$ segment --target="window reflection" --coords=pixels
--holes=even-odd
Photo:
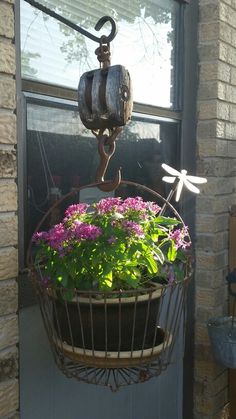
[[[51,206],[59,199],[79,187],[94,182],[96,171],[99,161],[96,138],[86,129],[82,126],[76,110],[57,109],[28,103],[27,134],[27,169],[28,206],[27,223],[28,231],[27,235],[29,240],[38,223]],[[179,168],[179,161],[178,124],[171,122],[163,122],[156,119],[146,119],[135,115],[132,121],[125,127],[116,142],[116,151],[110,162],[105,179],[112,179],[116,172],[117,168],[122,167],[122,178],[129,181],[133,181],[147,186],[165,196],[167,195],[166,185],[161,180],[163,174],[161,163],[165,162],[174,167]],[[46,221],[45,229],[62,219],[65,208],[72,203],[80,201],[92,202],[106,196],[114,194],[121,197],[141,195],[146,199],[153,200],[153,196],[131,185],[123,185],[114,192],[107,194],[96,188],[86,189],[69,197],[58,207],[52,213]]]
[[[105,15],[110,15],[116,20],[118,27],[118,33],[111,46],[112,58],[112,64],[121,64],[127,67],[130,72],[134,88],[134,101],[166,107],[171,107],[173,103],[172,92],[175,68],[175,41],[177,37],[177,17],[180,5],[175,0],[121,0],[117,3],[113,0],[98,0],[91,2],[83,0],[62,1],[48,0],[41,0],[41,3],[91,32],[98,35],[94,27],[99,18]],[[94,52],[96,47],[95,43],[53,19],[21,0],[21,40],[22,62],[22,77],[77,89],[79,78],[83,72],[99,67]],[[109,33],[109,24],[103,30],[102,34]]]

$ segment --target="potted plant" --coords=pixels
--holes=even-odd
[[[42,231],[34,234],[33,239],[37,246],[35,262],[39,272],[40,285],[46,288],[53,305],[54,323],[59,338],[68,345],[91,350],[104,351],[117,351],[144,350],[163,342],[165,331],[158,328],[157,319],[161,295],[165,292],[166,286],[185,281],[188,276],[191,263],[189,249],[191,244],[187,227],[175,217],[168,217],[160,214],[160,208],[155,202],[146,202],[140,197],[123,199],[109,197],[91,205],[80,203],[69,206],[61,223],[54,225],[48,232]]]

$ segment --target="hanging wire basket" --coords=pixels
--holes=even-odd
[[[208,324],[207,322],[208,331],[214,354],[216,361],[228,368],[236,368],[236,318],[232,316],[226,316],[222,317],[217,317],[209,319]]]
[[[68,289],[48,286],[44,283],[40,266],[34,263],[32,241],[29,248],[28,257],[32,281],[37,294],[44,323],[56,364],[66,376],[75,378],[83,382],[103,385],[115,390],[122,386],[145,381],[152,377],[159,375],[172,361],[173,352],[180,331],[184,332],[184,310],[188,284],[191,272],[186,271],[185,279],[180,283],[162,284],[152,283],[144,288],[132,290],[105,292],[90,290],[69,290],[71,299],[67,298]],[[183,222],[175,208],[161,195],[147,187],[133,182],[122,181],[121,185],[128,185],[153,195],[158,204],[162,206],[162,212],[166,211],[175,215],[177,219]],[[36,229],[37,232],[52,212],[66,200],[86,188],[97,187],[100,183],[94,183],[76,189],[63,197],[54,204],[45,215]]]
[[[229,294],[233,300],[232,310],[233,316],[223,316],[210,318],[207,323],[208,332],[214,355],[216,361],[228,368],[236,368],[236,295],[234,285],[236,282],[236,273],[235,269],[227,275],[226,279],[228,283],[228,288]]]

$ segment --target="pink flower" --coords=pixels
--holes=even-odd
[[[89,205],[84,203],[80,203],[78,204],[73,204],[69,206],[65,212],[65,220],[63,221],[67,221],[70,218],[75,215],[78,215],[85,214]]]
[[[64,224],[60,223],[59,223],[49,230],[47,237],[47,244],[52,248],[58,251],[61,251],[64,243],[68,238],[68,231],[65,229]]]
[[[75,221],[73,224],[73,232],[72,234],[74,239],[79,240],[95,240],[102,234],[102,230],[101,228],[94,225]]]
[[[178,250],[178,248],[182,248],[184,249],[190,247],[191,243],[191,241],[184,240],[188,237],[188,228],[189,227],[185,226],[181,229],[175,229],[174,231],[170,232],[169,237],[170,239],[174,240],[175,244],[175,246]]]
[[[146,204],[141,197],[137,197],[133,198],[129,198],[125,199],[123,205],[126,210],[130,210],[129,209],[137,211],[142,211],[146,209]]]
[[[34,233],[33,238],[32,237],[33,242],[38,243],[41,241],[46,241],[48,236],[48,233],[43,231],[42,232],[38,232]]]
[[[149,210],[154,213],[158,213],[159,212],[161,208],[156,204],[153,202],[149,201],[145,202],[141,197],[136,197],[134,198],[128,198],[124,200],[123,207],[127,210],[132,210],[140,212],[145,212],[148,210]]]
[[[110,212],[114,212],[118,210],[120,213],[122,210],[122,202],[121,198],[117,197],[118,198],[108,197],[110,198],[103,199],[98,202],[95,206],[99,213],[100,214],[105,214]]]
[[[118,239],[114,236],[112,236],[106,241],[110,244],[112,244],[116,242],[117,240]]]
[[[138,224],[132,221],[124,221],[122,224],[125,229],[126,229],[131,236],[131,234],[141,237],[139,238],[144,237],[144,233],[142,227]]]
[[[150,202],[150,201],[146,203],[147,205],[147,209],[148,209],[152,212],[156,214],[161,210],[161,207],[157,204],[153,202]]]

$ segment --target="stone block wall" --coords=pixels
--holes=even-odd
[[[16,279],[18,272],[18,255],[17,244],[18,240],[17,225],[17,204],[16,163],[16,116],[15,112],[16,106],[15,69],[14,20],[14,1],[10,0],[0,0],[0,418],[15,419],[18,417],[18,370],[18,352],[17,348],[18,336],[18,318],[17,314],[18,300],[17,284]]]
[[[228,268],[228,235],[229,207],[236,202],[236,0],[199,0],[199,76],[198,99],[197,152],[197,175],[208,177],[208,183],[202,190],[202,194],[198,196],[196,203],[196,277],[195,334],[195,374],[194,419],[217,419],[224,418],[224,408],[228,399],[228,374],[227,370],[214,362],[206,328],[206,322],[209,317],[227,314],[227,289],[225,280]]]

